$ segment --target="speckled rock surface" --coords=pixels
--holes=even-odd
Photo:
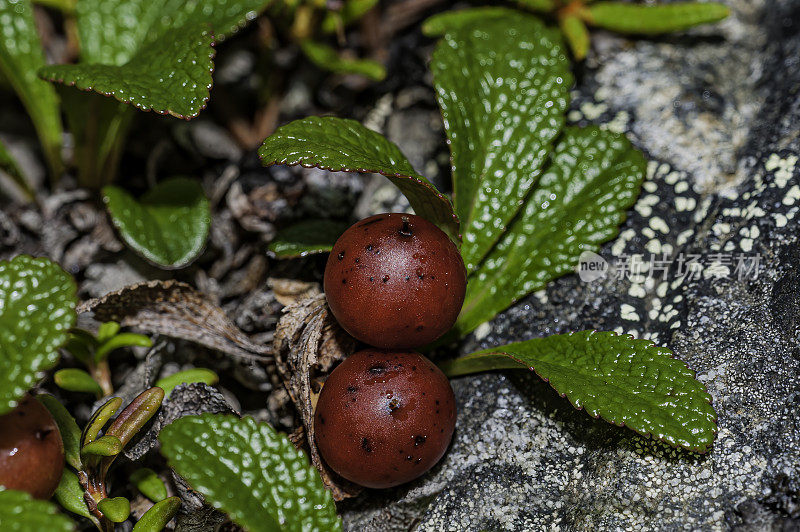
[[[593,328],[630,332],[670,347],[707,384],[719,416],[719,434],[711,452],[702,456],[674,450],[576,411],[537,377],[517,371],[455,380],[460,410],[455,440],[444,462],[417,483],[342,504],[348,530],[643,530],[796,530],[800,528],[800,289],[797,211],[800,201],[800,2],[732,2],[733,16],[723,24],[660,40],[632,41],[601,33],[595,35],[595,51],[581,71],[569,119],[574,123],[595,122],[627,133],[651,160],[643,193],[618,237],[599,252],[617,269],[604,279],[584,284],[575,274],[561,279],[476,331],[463,347],[465,351],[561,332]],[[623,266],[637,253],[645,264],[638,275]],[[656,267],[648,274],[650,257]]]

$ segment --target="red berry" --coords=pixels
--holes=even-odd
[[[342,477],[366,487],[387,488],[408,482],[424,474],[441,459],[451,441],[456,419],[455,398],[448,379],[430,360],[415,352],[388,352],[369,348],[356,353],[345,360],[330,374],[321,391],[315,413],[315,433],[317,446],[326,463]]]
[[[433,341],[449,330],[455,322],[463,304],[466,287],[466,271],[458,249],[443,231],[424,219],[414,215],[393,213],[373,216],[360,221],[349,228],[335,243],[327,263],[324,279],[324,288],[331,311],[342,327],[358,340],[380,348],[403,349],[418,347]]]
[[[47,499],[52,496],[60,481],[65,463],[63,444],[57,424],[48,410],[32,396],[29,395],[22,399],[16,409],[0,417],[0,484],[6,488],[24,491],[39,499]]]

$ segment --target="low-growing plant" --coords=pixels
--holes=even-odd
[[[454,194],[453,203],[413,168],[394,143],[354,121],[329,117],[310,117],[287,124],[266,140],[259,151],[263,163],[313,166],[334,171],[375,172],[385,175],[403,191],[416,213],[434,222],[458,244],[469,276],[464,304],[449,339],[458,339],[486,323],[515,302],[574,269],[582,252],[595,250],[614,236],[638,195],[644,177],[646,161],[624,136],[596,127],[564,127],[572,77],[560,34],[532,16],[505,10],[505,16],[479,17],[469,10],[437,22],[444,37],[434,52],[431,68],[451,152]],[[716,417],[709,394],[688,368],[667,349],[646,341],[612,332],[582,331],[494,347],[444,362],[441,367],[450,377],[497,369],[524,368],[535,372],[578,407],[594,415],[673,445],[704,453],[714,440]],[[650,368],[646,373],[631,371],[636,367]],[[680,405],[669,399],[680,395]]]

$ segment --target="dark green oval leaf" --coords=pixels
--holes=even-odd
[[[158,502],[166,499],[168,495],[166,487],[164,483],[153,470],[147,468],[143,468],[136,471],[131,475],[130,479],[139,491],[154,502]]]
[[[63,508],[71,512],[89,519],[95,523],[96,519],[89,511],[84,498],[85,491],[80,485],[77,475],[68,468],[65,468],[62,475],[60,482],[55,492],[54,497]]]
[[[48,501],[36,500],[32,499],[30,495],[24,492],[14,490],[10,490],[0,487],[0,530],[14,532],[69,532],[74,530],[74,523],[67,517],[58,513],[57,507]]]
[[[716,22],[727,17],[730,11],[728,7],[723,4],[712,2],[679,2],[660,5],[640,5],[617,2],[599,2],[585,8],[585,19],[588,23],[621,33],[652,35],[682,30],[698,25],[706,23]]]
[[[181,384],[198,383],[203,383],[210,386],[216,384],[219,380],[218,375],[212,370],[204,368],[195,368],[187,370],[180,371],[158,380],[155,384],[155,386],[163,389],[166,396],[170,395],[173,389]]]
[[[76,392],[93,393],[102,395],[103,391],[99,384],[85,371],[77,368],[69,368],[58,370],[54,375],[54,382],[61,388],[68,391]]]
[[[308,117],[282,126],[271,136],[266,139],[259,150],[259,155],[265,166],[276,164],[299,165],[335,171],[345,171],[369,173],[379,173],[389,178],[405,195],[417,214],[436,224],[458,242],[459,224],[449,199],[440,192],[425,178],[416,172],[397,146],[381,135],[353,120],[330,117]]]
[[[324,487],[319,475],[304,453],[296,449],[290,441],[267,424],[255,422],[251,417],[239,419],[232,416],[206,414],[181,418],[161,430],[159,437],[162,444],[161,451],[167,458],[170,466],[215,507],[229,514],[235,522],[253,532],[281,530],[302,531],[332,531],[341,529],[332,497]]]
[[[602,243],[614,237],[625,218],[627,209],[632,206],[638,196],[646,167],[645,159],[624,136],[601,130],[595,127],[581,128],[571,127],[566,129],[556,147],[550,163],[529,197],[524,209],[509,227],[507,232],[468,281],[466,299],[456,326],[460,334],[465,334],[507,308],[520,298],[542,287],[548,282],[573,270],[582,251],[596,251]]]
[[[330,252],[337,238],[350,226],[346,223],[322,219],[318,220],[306,220],[279,230],[268,248],[278,258],[291,258],[302,257],[310,254]]]
[[[179,268],[187,265],[199,255],[203,248],[210,228],[211,217],[209,203],[200,184],[195,180],[187,178],[173,178],[160,183],[137,200],[120,187],[108,186],[103,189],[104,200],[115,226],[127,244],[146,259],[164,268]]]
[[[54,396],[47,394],[41,394],[36,397],[49,411],[58,425],[64,448],[66,462],[78,471],[81,467],[80,454],[80,442],[81,432],[74,418],[63,405]]]
[[[112,397],[94,412],[87,423],[82,432],[80,442],[82,446],[86,445],[95,440],[101,429],[105,426],[108,421],[118,410],[122,403],[121,397]]]
[[[455,211],[462,222],[463,242],[461,250],[467,270],[472,272],[500,237],[521,206],[540,173],[554,139],[563,126],[572,78],[567,57],[558,32],[548,28],[535,17],[517,12],[504,17],[493,17],[448,31],[434,52],[431,68],[452,154]]]
[[[68,330],[75,325],[76,286],[73,279],[56,264],[47,259],[21,255],[9,261],[0,261],[0,415],[12,410],[19,399],[41,378],[44,371],[55,365],[59,357],[58,349],[66,342]]]
[[[105,517],[111,521],[116,523],[120,523],[126,521],[130,514],[130,503],[125,497],[115,497],[113,498],[107,498],[103,499],[98,502],[98,507]]]
[[[127,63],[121,66],[92,63],[73,65],[54,65],[40,69],[40,75],[45,79],[114,97],[121,102],[130,104],[144,111],[153,111],[182,118],[190,118],[196,116],[207,102],[212,81],[214,49],[212,32],[205,24],[187,26],[166,34],[143,48]]]
[[[179,497],[170,497],[159,502],[152,506],[133,527],[133,532],[161,532],[165,528],[167,524],[177,513],[180,507],[181,501]]]
[[[81,450],[81,454],[85,456],[89,455],[107,457],[117,456],[123,449],[123,445],[119,438],[106,434],[85,445]]]
[[[576,407],[585,409],[587,413],[675,446],[698,452],[705,452],[713,442],[716,432],[716,414],[711,404],[711,397],[686,364],[674,358],[668,349],[656,346],[652,342],[610,332],[583,331],[575,333],[550,336],[479,351],[445,363],[442,368],[449,377],[496,369],[523,368],[533,370]]]

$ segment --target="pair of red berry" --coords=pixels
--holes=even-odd
[[[466,271],[458,250],[446,234],[431,223],[417,216],[401,213],[376,215],[360,221],[348,229],[336,242],[326,265],[324,287],[330,309],[341,326],[356,339],[375,347],[355,353],[338,366],[325,382],[316,407],[315,428],[317,447],[328,465],[344,478],[367,487],[386,488],[413,480],[432,468],[444,454],[452,437],[456,417],[455,398],[447,377],[427,358],[410,350],[432,342],[449,330],[455,322],[463,304],[466,286]]]

